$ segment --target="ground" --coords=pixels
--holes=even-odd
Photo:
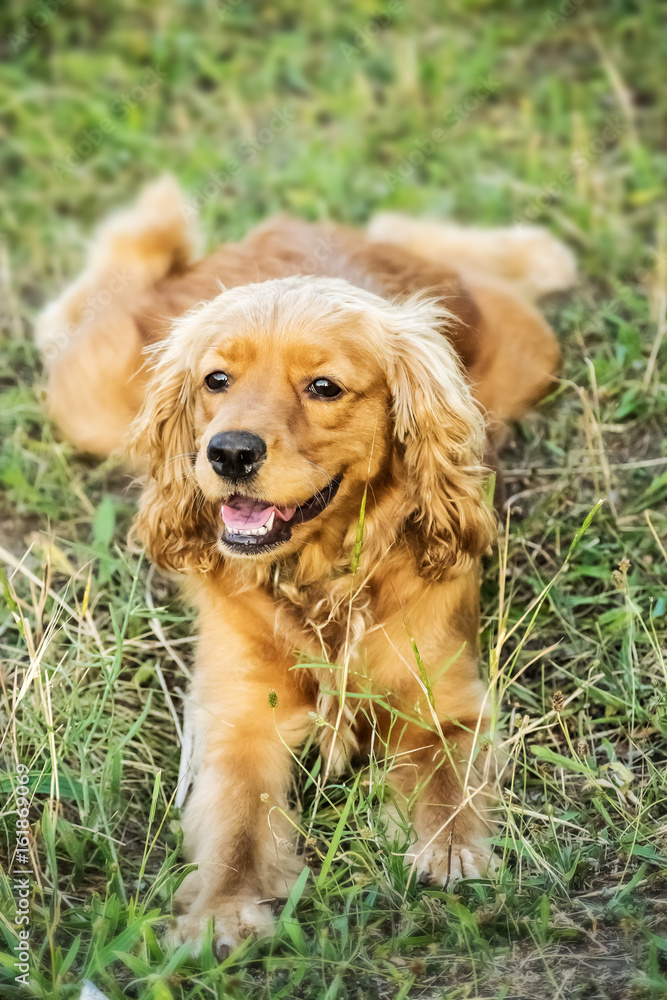
[[[112,998],[280,998],[474,998],[658,998],[667,996],[666,623],[667,374],[666,305],[667,34],[662,3],[601,0],[427,3],[220,0],[218,4],[39,0],[5,4],[0,15],[2,352],[1,357],[0,544],[8,578],[0,621],[2,753],[0,994],[77,999],[85,976]],[[166,168],[180,179],[211,243],[238,236],[273,210],[360,223],[378,209],[395,209],[485,224],[537,221],[568,242],[578,256],[582,278],[575,291],[547,303],[566,358],[559,388],[512,435],[502,456],[510,508],[498,551],[485,566],[482,669],[499,694],[495,724],[511,755],[496,847],[504,863],[496,881],[464,883],[456,892],[413,886],[377,823],[382,767],[334,785],[316,809],[312,782],[300,790],[325,867],[300,883],[283,913],[273,943],[248,943],[223,962],[162,950],[162,923],[183,870],[173,793],[179,758],[178,716],[192,650],[192,619],[173,585],[124,543],[137,494],[118,463],[78,459],[45,418],[40,401],[41,368],[30,335],[35,312],[80,268],[93,222]],[[27,767],[32,878],[29,988],[15,980],[17,835],[19,763]]]

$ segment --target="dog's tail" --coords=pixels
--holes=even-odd
[[[381,213],[370,220],[367,235],[373,241],[396,243],[426,259],[480,277],[488,276],[501,280],[526,299],[533,301],[553,292],[565,290],[577,283],[576,259],[569,248],[541,227],[523,224],[499,228],[482,228],[462,226],[452,222],[413,218],[397,213]]]
[[[36,323],[35,337],[48,375],[47,395],[50,415],[79,450],[104,455],[122,448],[125,430],[140,405],[143,383],[142,376],[144,340],[138,321],[143,297],[162,279],[190,266],[197,249],[197,240],[182,193],[175,180],[166,175],[146,188],[133,206],[113,215],[103,223],[93,241],[87,268],[63,293],[43,310]]]
[[[188,213],[183,194],[174,178],[166,175],[145,188],[134,205],[111,216],[101,225],[92,243],[88,265],[79,277],[54,301],[46,307],[36,321],[35,340],[48,366],[76,335],[80,327],[115,301],[136,297],[172,272],[182,270],[190,264],[195,254],[197,235],[187,217]]]

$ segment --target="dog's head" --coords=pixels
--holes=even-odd
[[[395,305],[339,279],[298,277],[233,288],[178,320],[169,339],[160,347],[141,411],[132,429],[133,453],[148,460],[149,477],[134,530],[159,566],[188,572],[212,569],[222,558],[272,562],[318,544],[337,556],[356,531],[363,494],[367,492],[367,525],[386,494],[392,493],[390,534],[412,533],[421,574],[437,578],[462,569],[487,548],[493,533],[493,519],[481,496],[484,427],[453,350],[438,330],[443,320],[442,310],[423,298]]]

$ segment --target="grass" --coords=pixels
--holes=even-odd
[[[220,1],[217,5],[79,1],[67,4],[5,4],[1,27],[2,296],[0,524],[6,606],[0,617],[2,752],[0,996],[74,998],[86,976],[110,997],[150,1000],[406,998],[667,998],[667,716],[666,709],[667,497],[665,293],[667,285],[665,182],[667,176],[664,6],[658,2],[502,3],[486,0],[443,4]],[[95,464],[75,457],[44,418],[40,402],[40,364],[30,339],[34,312],[80,268],[91,224],[167,167],[190,189],[211,243],[237,236],[275,209],[357,223],[381,207],[495,224],[523,218],[546,224],[576,249],[584,278],[575,293],[547,305],[564,347],[565,364],[561,386],[515,431],[502,456],[510,505],[498,552],[487,564],[483,592],[483,667],[498,692],[496,722],[510,756],[496,847],[505,862],[497,881],[466,884],[455,893],[414,886],[376,820],[383,787],[383,763],[326,790],[313,820],[316,782],[303,780],[300,795],[325,865],[320,876],[298,882],[271,943],[247,943],[220,964],[206,947],[200,959],[162,950],[159,926],[184,871],[174,794],[179,758],[178,717],[192,654],[192,619],[172,582],[157,575],[124,542],[137,496],[117,462]],[[17,763],[30,768],[31,986],[14,981]],[[424,155],[435,128],[443,137]]]

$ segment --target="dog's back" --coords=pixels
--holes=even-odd
[[[141,405],[147,377],[146,348],[167,337],[173,319],[228,287],[301,274],[341,277],[391,300],[421,291],[440,300],[451,315],[443,330],[458,351],[486,417],[491,438],[498,435],[507,421],[518,418],[548,391],[560,357],[552,330],[528,298],[569,286],[576,276],[570,252],[548,234],[536,228],[481,230],[395,216],[377,216],[365,233],[334,224],[311,224],[282,216],[254,228],[241,242],[226,245],[197,261],[197,239],[180,189],[168,176],[147,188],[133,207],[110,218],[98,232],[86,270],[40,315],[35,332],[48,374],[48,396],[51,415],[80,451],[103,455],[123,449],[126,430]]]

